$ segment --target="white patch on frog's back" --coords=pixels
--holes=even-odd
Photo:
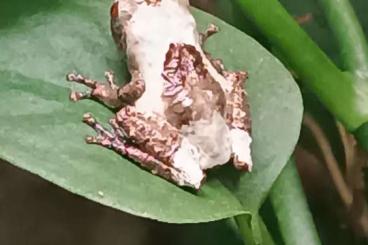
[[[200,164],[202,170],[209,169],[215,166],[220,165],[226,164],[229,160],[231,155],[231,151],[232,147],[229,129],[224,119],[219,112],[215,112],[210,120],[200,120],[191,122],[188,126],[184,125],[181,130],[184,136],[188,138],[191,143],[199,147],[201,155]]]
[[[163,68],[166,55],[171,43],[181,43],[190,44],[198,47],[198,34],[196,30],[196,25],[194,19],[187,8],[182,5],[176,0],[163,0],[157,5],[146,5],[145,3],[139,4],[132,14],[132,18],[128,22],[125,30],[127,39],[127,52],[129,57],[133,57],[136,62],[145,82],[146,89],[144,94],[136,103],[137,110],[143,112],[154,112],[164,116],[164,104],[161,98],[163,90],[163,85],[165,81],[162,77]]]
[[[201,184],[205,177],[205,175],[199,165],[200,158],[200,154],[198,150],[188,139],[184,138],[178,150],[174,153],[172,166],[179,171],[176,173],[179,175],[174,177],[178,180],[179,185],[193,186],[198,190]]]
[[[246,163],[248,166],[248,170],[251,171],[253,163],[252,162],[250,145],[252,141],[252,140],[248,132],[245,131],[237,128],[231,130],[232,146],[234,154],[238,156],[239,161]]]

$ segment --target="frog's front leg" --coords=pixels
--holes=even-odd
[[[200,43],[203,47],[204,43],[208,40],[207,39],[217,33],[218,33],[219,29],[216,25],[212,24],[209,24],[209,25],[205,31],[206,32],[200,33],[199,32],[200,38]]]
[[[114,75],[112,72],[105,72],[105,76],[107,83],[105,83],[90,79],[80,74],[72,73],[67,74],[67,80],[73,82],[80,83],[92,89],[88,92],[82,92],[72,91],[70,94],[70,99],[73,101],[78,101],[84,99],[92,99],[97,101],[111,108],[120,108],[124,105],[128,104],[132,104],[144,93],[145,89],[145,85],[143,80],[138,72],[132,74],[132,81],[127,84],[120,87],[116,85]]]
[[[190,144],[188,140],[184,138],[177,129],[172,126],[164,119],[154,115],[147,115],[137,112],[133,106],[127,106],[118,112],[115,118],[109,121],[114,131],[112,133],[100,125],[90,114],[86,114],[83,121],[97,131],[97,136],[86,138],[87,143],[100,145],[113,150],[136,161],[143,167],[150,170],[154,173],[181,186],[188,186],[199,189],[205,178],[204,172],[200,169],[199,162],[199,153],[197,148]]]
[[[205,31],[206,32],[200,33],[199,32],[200,39],[200,43],[202,47],[203,47],[208,38],[219,32],[219,28],[215,25],[213,24],[209,24],[209,25]],[[222,74],[225,69],[223,63],[221,59],[213,58],[210,53],[204,51],[204,53],[206,57],[210,62],[215,69],[216,69],[218,73]]]

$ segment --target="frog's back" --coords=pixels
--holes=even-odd
[[[139,71],[145,83],[146,90],[141,98],[137,100],[135,105],[138,111],[157,114],[163,116],[173,125],[179,129],[192,143],[200,148],[202,153],[201,165],[203,169],[225,163],[229,160],[231,152],[230,132],[224,118],[225,96],[223,90],[210,71],[214,70],[201,48],[195,22],[187,7],[177,0],[162,0],[157,4],[148,4],[144,2],[131,8],[131,16],[127,21],[124,26],[128,59],[129,59],[131,72]]]
[[[164,106],[161,101],[161,97],[165,80],[162,76],[163,67],[170,44],[175,43],[184,43],[198,46],[198,36],[194,19],[188,12],[187,7],[183,6],[176,0],[163,0],[156,4],[148,4],[143,2],[135,9],[125,27],[128,58],[132,64],[133,69],[139,70],[146,84],[146,92],[136,103],[137,109],[146,112],[154,112],[163,115],[164,111]]]
[[[203,152],[204,157],[201,162],[202,168],[209,168],[215,165],[225,164],[229,160],[231,152],[230,132],[228,127],[224,118],[226,103],[226,97],[223,89],[218,81],[214,78],[205,62],[207,58],[196,47],[186,44],[172,44],[166,55],[162,77],[165,79],[162,97],[165,107],[165,117],[171,124],[180,129],[185,136],[194,144],[200,147]]]

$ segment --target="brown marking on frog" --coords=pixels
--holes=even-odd
[[[126,39],[125,41],[126,36],[124,32],[124,29],[119,21],[117,21],[119,18],[119,2],[114,2],[111,7],[110,10],[110,27],[113,39],[117,46],[121,51],[125,52],[126,48]]]
[[[232,153],[235,165],[239,170],[252,165],[250,151],[251,137],[247,134],[250,130],[249,107],[241,105],[241,101],[247,102],[242,87],[243,73],[225,73],[224,68],[220,61],[211,59],[202,49],[203,42],[218,30],[213,25],[199,38],[200,34],[195,30],[195,22],[189,11],[189,0],[115,0],[110,12],[111,18],[111,28],[115,42],[127,56],[129,72],[132,76],[132,83],[120,86],[115,85],[112,73],[107,73],[106,82],[89,79],[79,74],[68,74],[68,80],[86,85],[90,90],[86,92],[71,91],[71,100],[92,99],[118,111],[110,121],[113,130],[107,130],[88,115],[83,120],[97,131],[97,136],[87,137],[87,142],[100,145],[137,161],[144,167],[161,176],[181,186],[188,186],[199,189],[205,177],[204,170],[227,163]],[[163,28],[168,32],[164,35],[156,36]],[[164,19],[167,15],[174,14],[169,22]],[[168,36],[174,44],[168,45]],[[223,142],[218,148],[218,142]],[[246,149],[246,155],[242,154]]]
[[[191,122],[201,119],[210,119],[215,110],[223,114],[225,106],[225,95],[220,85],[208,72],[203,62],[201,54],[194,46],[186,44],[171,44],[167,53],[164,65],[164,70],[162,75],[165,80],[164,89],[162,96],[166,106],[165,115],[169,123],[180,129],[182,125],[187,125]]]
[[[232,86],[232,90],[227,93],[227,100],[225,112],[225,117],[228,125],[232,128],[237,128],[242,129],[250,133],[251,128],[251,124],[249,104],[247,98],[246,93],[244,89],[244,82],[247,77],[247,73],[243,72],[230,72],[224,71],[223,74],[227,81],[231,82]]]
[[[175,152],[177,151],[180,146],[182,139],[181,135],[177,128],[174,127],[161,117],[152,115],[148,116],[135,110],[134,106],[126,106],[119,111],[116,116],[116,122],[124,131],[130,140],[131,138],[136,146],[144,152],[156,157],[159,160],[166,164],[170,165]]]
[[[145,1],[148,5],[152,5],[150,4],[154,5],[154,6],[159,4],[160,2],[161,4],[161,0],[145,0]]]
[[[95,130],[97,134],[96,136],[86,136],[86,142],[90,144],[94,144],[102,146],[113,150],[118,153],[131,159],[138,163],[143,167],[149,170],[154,174],[158,175],[170,181],[179,182],[180,171],[159,160],[153,156],[145,152],[140,149],[133,143],[127,141],[117,121],[116,117],[110,120],[109,122],[113,130],[112,132],[103,127],[91,114],[87,113],[83,116],[83,122],[85,123]],[[205,175],[202,181],[202,183],[205,179]]]
[[[110,17],[113,18],[118,18],[119,14],[119,2],[114,2],[111,7],[110,10]]]

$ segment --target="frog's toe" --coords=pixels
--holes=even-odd
[[[67,81],[71,82],[75,82],[78,83],[83,84],[88,87],[92,89],[95,89],[98,82],[94,80],[87,78],[84,76],[75,72],[72,72],[66,75],[66,77]]]
[[[105,78],[106,82],[100,82],[86,77],[82,75],[75,72],[69,73],[66,77],[67,81],[82,84],[91,89],[90,91],[86,92],[80,92],[72,91],[69,96],[72,101],[77,101],[85,99],[92,99],[97,101],[111,108],[117,108],[122,107],[123,103],[118,97],[118,91],[119,87],[115,84],[114,73],[110,71],[105,73]]]
[[[91,93],[89,92],[83,92],[71,91],[69,97],[70,100],[74,102],[81,101],[79,100],[87,99],[91,98]]]

